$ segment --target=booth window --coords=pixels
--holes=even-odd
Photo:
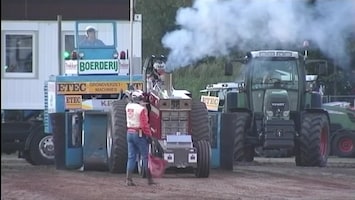
[[[5,41],[3,52],[3,64],[2,62],[3,70],[3,74],[5,78],[35,78],[36,76],[35,54],[36,38],[34,32],[6,32],[3,36],[3,41]]]

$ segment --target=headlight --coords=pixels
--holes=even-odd
[[[290,111],[284,111],[283,114],[284,117],[289,117],[289,115]]]
[[[273,117],[273,111],[266,111],[267,116],[269,117]]]

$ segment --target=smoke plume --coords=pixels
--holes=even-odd
[[[163,46],[171,51],[168,56],[167,66],[171,70],[192,64],[208,56],[216,57],[228,55],[231,50],[254,50],[262,48],[280,47],[280,44],[290,44],[299,45],[293,49],[301,47],[304,40],[310,40],[313,48],[318,48],[329,57],[336,60],[345,65],[349,62],[350,56],[346,54],[346,37],[350,34],[355,32],[355,0],[317,0],[313,5],[304,0],[195,0],[192,7],[181,8],[177,10],[176,20],[176,24],[179,28],[171,32],[166,33],[162,39]]]

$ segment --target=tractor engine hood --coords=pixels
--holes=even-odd
[[[264,104],[264,113],[266,117],[266,119],[275,119],[275,118],[288,120],[289,118],[290,110],[289,101],[289,97],[287,91],[282,89],[269,89],[265,91]]]

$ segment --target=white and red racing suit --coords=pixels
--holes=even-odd
[[[141,130],[146,136],[150,136],[152,135],[149,123],[148,122],[148,113],[146,107],[137,103],[128,103],[126,107],[127,119],[127,131],[130,132],[140,131]]]

